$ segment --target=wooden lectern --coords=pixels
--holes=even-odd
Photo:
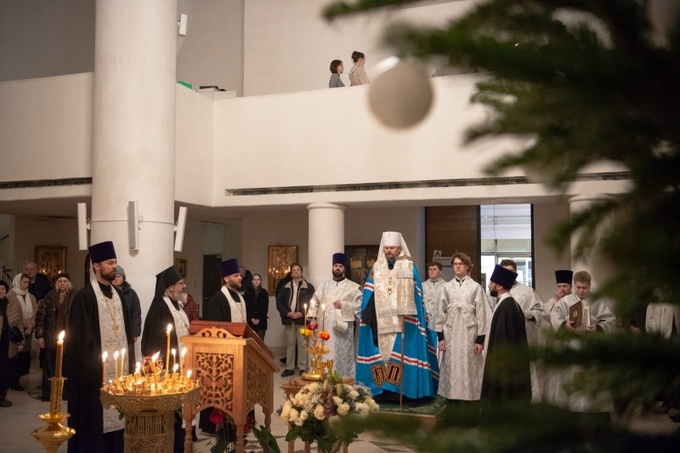
[[[271,415],[274,410],[274,373],[280,371],[275,362],[273,354],[266,345],[247,324],[198,320],[191,323],[189,331],[191,335],[182,337],[182,341],[186,344],[187,352],[184,370],[192,370],[194,378],[200,382],[201,394],[197,404],[185,404],[183,414],[186,425],[186,432],[184,448],[185,453],[192,453],[191,422],[199,408],[214,407],[222,410],[232,417],[236,426],[236,453],[244,453],[244,446],[242,440],[248,411],[256,404],[261,405],[265,418],[265,426],[269,431],[271,422]]]

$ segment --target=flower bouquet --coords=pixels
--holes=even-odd
[[[286,437],[286,441],[291,441],[299,438],[308,443],[316,442],[320,453],[330,453],[339,451],[343,444],[348,445],[358,437],[359,432],[342,432],[334,427],[334,423],[342,417],[363,416],[377,412],[379,408],[367,387],[359,384],[343,384],[336,370],[328,370],[324,381],[310,383],[301,389],[296,395],[292,396],[285,402],[280,411],[280,416],[283,421],[288,424],[289,430]]]
[[[210,415],[210,421],[216,425],[217,440],[215,445],[210,449],[211,453],[231,453],[235,452],[236,442],[236,426],[231,417],[223,411],[218,409],[213,409]],[[273,453],[281,453],[276,440],[264,426],[257,427],[255,419],[253,415],[249,414],[244,427],[244,436],[242,440],[244,447],[248,444],[247,434],[252,430],[259,444]]]

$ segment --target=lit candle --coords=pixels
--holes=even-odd
[[[321,329],[322,331],[326,329],[324,329],[325,323],[325,304],[322,304],[321,307]]]
[[[151,366],[152,372],[155,376],[156,373],[155,364],[160,354],[160,351],[156,353],[151,357]]]
[[[121,351],[121,358],[120,375],[121,379],[125,374],[124,370],[125,366],[125,356],[126,350],[124,347]]]
[[[140,362],[136,362],[135,375],[135,379],[138,379],[140,374],[141,369],[141,365]]]
[[[170,336],[172,329],[172,324],[168,324],[167,330],[166,333],[167,340],[166,355],[166,363],[165,365],[166,373],[167,375],[170,371],[169,365],[170,351]]]
[[[102,355],[102,385],[104,386],[106,383],[106,361],[108,354],[108,353],[106,350]]]
[[[190,368],[187,372],[187,378],[190,379],[192,374],[192,370]]]
[[[172,357],[173,371],[176,364],[176,349],[174,348],[173,347],[171,351]]]
[[[185,365],[185,357],[187,352],[187,348],[185,347],[184,347],[181,352],[180,359],[180,374],[182,373]]]
[[[115,351],[114,354],[114,380],[117,380],[118,378],[118,363],[119,351]]]
[[[178,374],[179,365],[178,364],[174,364],[173,367],[173,379],[174,379],[176,374]]]
[[[65,331],[61,331],[58,337],[56,353],[56,362],[55,377],[62,377],[62,373],[63,351],[63,342],[65,334]]]

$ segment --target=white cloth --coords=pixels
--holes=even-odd
[[[185,345],[181,340],[182,337],[189,335],[189,321],[188,317],[181,307],[181,303],[179,310],[175,308],[168,296],[166,296],[163,298],[170,312],[173,317],[173,321],[175,328],[175,332],[174,332],[177,337],[178,343],[178,349],[177,353],[180,354]]]
[[[422,284],[423,288],[423,302],[427,316],[427,325],[430,330],[437,330],[434,328],[438,313],[440,311],[441,299],[440,297],[442,289],[447,282],[441,278],[435,281],[428,279]]]
[[[459,281],[456,277],[442,287],[440,301],[440,309],[435,324],[435,331],[443,332],[446,345],[440,365],[440,377],[438,394],[448,399],[463,400],[480,400],[484,366],[484,354],[474,354],[474,345],[478,336],[487,334],[490,323],[490,312],[484,290],[481,285],[468,276]]]
[[[27,290],[22,290],[18,287],[14,287],[12,290],[15,294],[19,302],[21,307],[24,320],[28,320],[33,318],[33,306],[31,302],[31,297]]]
[[[316,288],[314,295],[310,303],[314,308],[310,312],[308,317],[316,317],[321,329],[321,324],[330,334],[330,339],[324,343],[329,349],[329,355],[334,362],[334,368],[343,376],[354,377],[356,360],[354,341],[354,322],[343,321],[343,311],[347,312],[358,313],[361,307],[362,295],[360,285],[346,278],[340,281],[330,280],[324,282]],[[323,319],[319,319],[317,314],[322,304],[326,307]],[[343,305],[343,309],[335,309],[332,303],[339,299]]]
[[[667,339],[671,337],[674,323],[677,332],[680,332],[680,306],[664,303],[652,303],[647,306],[645,329],[648,333],[659,333]]]
[[[231,322],[241,322],[243,323],[247,322],[247,315],[245,302],[242,295],[237,293],[241,302],[238,303],[235,301],[230,292],[226,286],[222,286],[221,290],[227,299],[230,307],[231,317]]]
[[[127,347],[127,342],[123,312],[121,300],[116,290],[112,288],[113,295],[112,299],[105,297],[101,289],[97,280],[92,280],[91,283],[97,298],[101,343],[102,351],[108,352],[106,363],[106,378],[107,382],[115,379],[116,371],[116,365],[120,366],[114,359],[114,353]],[[124,427],[124,419],[120,419],[118,410],[113,407],[109,408],[103,408],[103,432],[106,433],[123,429]],[[127,365],[127,361],[122,358],[118,358],[123,362],[123,374],[128,374],[130,371]],[[127,351],[127,354],[132,353],[132,351]]]
[[[521,283],[517,283],[510,289],[510,293],[522,309],[525,319],[525,324],[527,336],[527,340],[530,347],[535,347],[538,343],[538,328],[539,322],[544,318],[544,310],[543,303],[539,297],[533,289]],[[535,362],[531,362],[530,367],[532,398],[532,402],[541,402],[541,391]]]

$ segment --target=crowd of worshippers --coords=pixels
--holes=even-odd
[[[507,258],[494,267],[486,290],[470,276],[473,264],[469,255],[458,251],[450,259],[455,278],[446,282],[439,262],[428,263],[426,281],[422,281],[401,232],[383,232],[378,254],[362,286],[348,278],[349,259],[343,252],[334,253],[329,259],[331,278],[315,286],[305,279],[301,263],[290,263],[290,271],[272,294],[284,330],[285,348],[283,379],[310,369],[302,326],[314,321],[330,331],[328,357],[342,376],[352,377],[369,388],[378,402],[413,405],[426,404],[439,394],[452,405],[504,400],[552,403],[574,411],[609,412],[612,406],[567,390],[575,375],[574,370],[547,370],[529,360],[528,346],[545,346],[554,341],[551,332],[565,329],[584,334],[610,333],[615,329],[615,317],[605,300],[590,299],[592,276],[586,271],[557,270],[555,296],[544,304],[533,289],[517,281],[517,264]],[[192,320],[199,319],[199,306],[187,292],[183,276],[173,265],[156,275],[155,294],[143,324],[139,298],[118,261],[112,241],[92,245],[89,250],[94,278],[79,291],[74,291],[68,272],[57,275],[53,285],[31,262],[12,280],[12,287],[0,281],[0,307],[2,330],[0,362],[0,407],[10,407],[7,390],[24,391],[19,379],[30,369],[30,349],[34,337],[43,374],[41,401],[50,401],[49,379],[54,376],[57,333],[67,331],[64,356],[65,396],[68,402],[69,424],[77,432],[69,441],[69,452],[123,451],[123,422],[114,408],[102,408],[99,395],[104,368],[113,380],[114,366],[102,367],[102,351],[127,349],[125,375],[135,368],[134,343],[139,340],[143,356],[166,350],[167,326],[171,323],[170,348],[180,351]],[[203,320],[247,323],[264,341],[271,303],[260,274],[253,274],[230,258],[217,265],[222,285],[202,309]],[[653,304],[627,325],[632,333],[649,331],[660,332],[667,337],[677,335],[678,311],[673,305]],[[675,395],[666,395],[657,410],[680,422]],[[207,434],[216,431],[205,409],[197,425]],[[175,450],[182,451],[184,431],[180,417],[176,420]],[[514,360],[494,360],[511,353]]]

